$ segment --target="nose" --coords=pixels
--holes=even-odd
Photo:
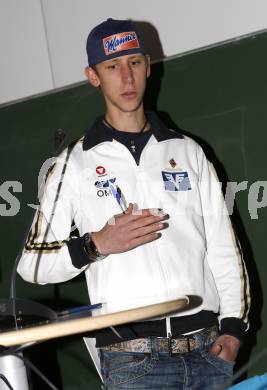
[[[121,68],[121,73],[123,81],[127,83],[132,83],[134,79],[133,74],[133,72],[131,66],[128,64],[124,64]]]

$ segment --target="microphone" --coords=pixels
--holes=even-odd
[[[60,128],[55,131],[54,139],[54,143],[55,155],[58,155],[61,147],[66,136],[66,132],[62,129]]]

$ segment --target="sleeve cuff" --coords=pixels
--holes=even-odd
[[[247,326],[241,319],[233,317],[228,317],[230,318],[224,318],[221,320],[220,329],[220,334],[227,334],[235,337],[242,341],[245,332],[247,328]]]
[[[79,269],[80,269],[86,265],[88,265],[90,261],[84,249],[84,237],[79,237],[77,238],[71,237],[67,244],[69,252],[73,266]]]

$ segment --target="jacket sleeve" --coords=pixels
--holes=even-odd
[[[71,279],[83,271],[88,264],[88,258],[83,249],[83,238],[70,237],[72,223],[79,218],[78,209],[76,206],[79,202],[79,192],[78,173],[75,169],[75,165],[71,158],[72,148],[68,147],[56,160],[47,172],[41,203],[37,210],[20,260],[18,266],[18,272],[22,278],[29,282],[42,284],[62,282]]]
[[[199,147],[198,154],[198,158],[200,174],[200,179],[199,183],[201,198],[202,212],[205,230],[206,238],[207,260],[215,281],[220,300],[220,308],[219,317],[221,333],[226,334],[230,334],[241,339],[244,331],[248,329],[248,314],[250,302],[249,279],[238,240],[233,229],[221,189],[221,185],[217,177],[214,167],[206,158],[201,148]]]

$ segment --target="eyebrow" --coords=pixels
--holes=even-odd
[[[144,56],[144,55],[140,53],[137,53],[132,55],[128,58],[130,59],[137,58],[143,58]]]

